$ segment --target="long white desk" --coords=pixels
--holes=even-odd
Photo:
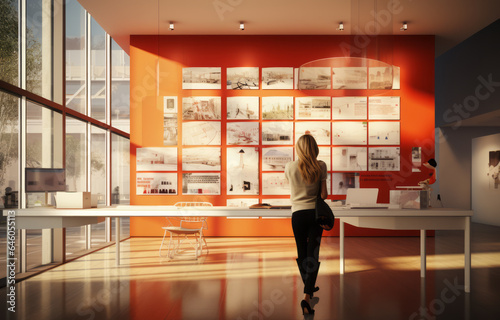
[[[291,217],[291,209],[257,209],[222,207],[187,207],[179,208],[172,206],[142,206],[130,205],[88,209],[70,209],[36,208],[16,210],[16,229],[27,229],[62,228],[97,223],[99,218],[107,217],[115,218],[115,225],[116,239],[120,239],[120,217],[171,217],[194,216],[251,218],[259,217],[268,218],[276,218]],[[344,229],[344,224],[347,223],[357,227],[398,230],[420,230],[421,277],[425,277],[426,269],[426,230],[464,230],[464,278],[465,292],[470,292],[471,249],[470,244],[470,219],[473,214],[472,210],[467,210],[440,208],[423,210],[403,209],[339,209],[333,208],[336,217],[340,223],[340,274],[345,274]],[[120,241],[116,241],[116,264],[120,265]]]

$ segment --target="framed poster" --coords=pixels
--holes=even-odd
[[[227,122],[226,124],[227,128],[226,133],[227,137],[226,142],[229,145],[259,145],[259,122]]]
[[[293,109],[294,111],[293,97],[284,97],[280,96],[278,97],[262,97],[262,119],[267,120],[275,119],[284,120],[293,120]]]
[[[235,67],[233,68],[227,68],[227,89],[237,90],[240,89],[259,89],[259,67]]]
[[[367,120],[367,97],[332,97],[332,120]]]
[[[136,172],[136,195],[177,195],[177,173],[158,173],[140,172]]]
[[[333,145],[367,145],[367,121],[336,121],[332,123],[332,133]]]
[[[331,102],[330,97],[297,97],[295,105],[295,118],[298,119],[312,120],[316,119],[321,120],[331,120]]]
[[[182,89],[221,89],[221,67],[192,67],[190,68],[182,68]]]
[[[149,147],[145,148],[136,148],[136,171],[177,171],[177,148],[159,147]]]
[[[189,195],[220,195],[220,173],[182,173],[182,193]]]
[[[274,67],[276,68],[270,67],[272,68],[262,68],[262,89],[294,89],[294,72],[293,67]]]
[[[182,148],[182,171],[221,171],[221,148],[213,147],[195,147],[193,148]]]
[[[182,145],[221,145],[221,123],[218,121],[191,121],[182,123]]]
[[[240,119],[251,120],[259,120],[259,97],[239,96],[234,97],[227,97],[227,120],[236,120]]]
[[[186,97],[182,99],[182,120],[221,120],[221,97]]]
[[[231,147],[226,149],[227,155],[227,194],[230,195],[246,195],[244,194],[259,195],[259,150],[255,147]]]

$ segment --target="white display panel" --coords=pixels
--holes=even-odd
[[[262,89],[294,89],[294,72],[293,67],[272,67],[270,68],[262,68]]]
[[[136,171],[177,171],[177,148],[159,147],[153,147],[149,148],[136,148]]]
[[[329,147],[325,147],[319,146],[319,153],[317,158],[318,160],[322,160],[326,164],[327,168],[327,171],[331,171],[331,148]]]
[[[379,97],[369,97],[368,110],[369,108],[369,120],[400,120],[400,97],[396,96],[381,96]]]
[[[164,125],[163,130],[164,128],[163,137],[163,144],[167,146],[174,146],[178,144],[177,139],[178,141],[178,122],[177,118],[164,118]]]
[[[137,172],[136,175],[136,195],[177,195],[177,173],[159,173]]]
[[[368,141],[370,145],[400,145],[400,123],[393,121],[378,121],[376,122],[370,122],[368,130],[369,132],[369,141]]]
[[[297,122],[295,125],[295,140],[297,141],[302,135],[307,134],[312,135],[315,139],[318,145],[331,145],[331,123],[326,121],[312,121],[310,122],[306,121],[303,122]]]
[[[332,97],[332,120],[367,120],[367,109],[368,101],[367,97]]]
[[[227,89],[237,90],[246,89],[259,89],[259,67],[235,67],[233,68],[227,68]]]
[[[221,148],[197,147],[193,148],[182,148],[182,171],[221,171]]]
[[[182,194],[193,195],[220,195],[220,173],[182,173]]]
[[[190,68],[182,68],[182,89],[221,89],[221,67],[192,67]]]
[[[367,171],[367,147],[332,147],[332,171]]]
[[[259,195],[259,152],[258,148],[252,147],[232,147],[227,149],[227,195]]]
[[[235,97],[227,97],[227,119],[230,120],[236,119],[255,120],[259,120],[259,97],[241,96]]]
[[[297,97],[295,100],[295,119],[316,120],[331,120],[331,101],[330,97]]]
[[[226,137],[227,135],[226,143],[229,145],[259,145],[259,122],[226,122],[227,128]]]
[[[182,99],[182,120],[221,120],[221,97],[186,97]]]
[[[332,145],[367,145],[367,136],[368,132],[367,127],[367,122],[363,121],[336,121],[332,123]]]
[[[262,145],[293,145],[293,122],[285,121],[273,121],[271,122],[262,122]]]
[[[193,121],[182,123],[182,145],[221,145],[221,123],[218,121]]]
[[[370,147],[368,151],[369,159],[368,165],[369,171],[400,171],[400,147]]]
[[[294,108],[293,97],[282,96],[278,97],[262,97],[262,119],[265,120],[275,119],[280,120],[292,120],[293,118]]]
[[[260,203],[258,198],[236,198],[234,199],[228,199],[226,200],[226,204],[228,207],[232,207],[247,208],[251,206],[252,205]]]

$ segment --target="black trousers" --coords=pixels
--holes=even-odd
[[[301,210],[293,212],[292,217],[292,227],[296,244],[298,257],[297,262],[304,285],[304,293],[308,294],[312,294],[315,287],[315,284],[319,268],[319,254],[321,239],[323,230],[315,221],[315,209],[310,209],[308,210]]]

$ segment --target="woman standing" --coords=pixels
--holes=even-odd
[[[304,298],[301,302],[301,306],[303,314],[313,314],[314,312],[310,305],[310,299],[319,288],[315,284],[319,268],[319,252],[323,227],[317,224],[315,220],[315,202],[319,192],[324,200],[327,196],[327,189],[326,185],[327,173],[326,164],[322,161],[317,159],[319,149],[313,136],[307,134],[300,137],[296,144],[296,152],[298,156],[298,160],[287,163],[285,167],[285,175],[291,187],[292,217],[292,226],[298,254],[297,263],[304,285]]]

